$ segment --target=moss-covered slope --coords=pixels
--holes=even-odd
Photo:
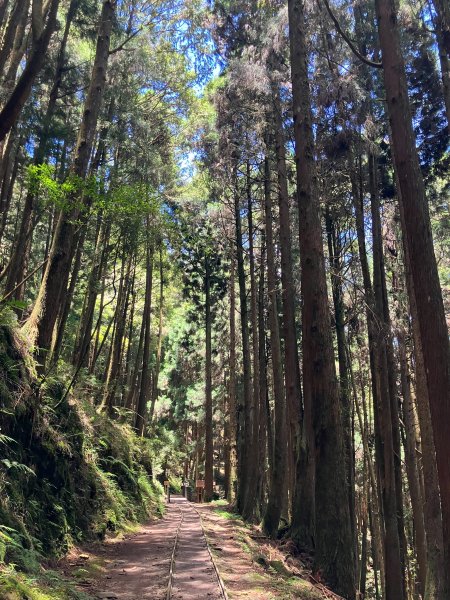
[[[0,327],[0,563],[3,567],[3,587],[6,580],[4,576],[7,565],[14,564],[24,572],[33,573],[39,569],[39,562],[63,555],[70,546],[83,540],[103,537],[108,530],[116,530],[128,521],[137,521],[162,511],[162,487],[152,479],[150,442],[136,436],[129,426],[120,424],[97,412],[89,402],[72,397],[64,399],[66,382],[54,377],[39,385],[33,375],[32,361],[12,328]],[[0,598],[2,593],[2,582],[0,578]]]

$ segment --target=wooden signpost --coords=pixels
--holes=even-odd
[[[197,501],[199,503],[203,502],[204,498],[204,494],[205,482],[204,480],[196,480]]]

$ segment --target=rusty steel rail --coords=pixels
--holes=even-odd
[[[202,516],[200,512],[196,507],[192,507],[198,515],[199,517],[203,535],[208,552],[215,571],[221,593],[224,600],[229,600],[229,599],[224,583],[217,566],[216,561],[215,561],[210,547],[208,541],[203,524]]]
[[[183,522],[184,516],[184,511],[179,506],[180,514],[180,519],[175,535],[174,543],[171,556],[169,572],[169,577],[167,590],[166,595],[166,600],[171,600],[173,581],[175,560],[175,556],[178,543],[181,526]]]

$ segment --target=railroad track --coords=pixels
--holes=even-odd
[[[184,561],[180,561],[186,572],[178,575],[182,584],[184,579],[184,584],[180,591],[180,582],[177,586],[177,598],[183,598],[183,592],[186,592],[186,600],[196,597],[200,598],[201,596],[193,596],[193,588],[198,585],[198,594],[203,586],[210,584],[210,588],[215,587],[211,580],[205,576],[209,561],[214,572],[214,578],[217,586],[216,593],[216,599],[229,600],[226,590],[207,540],[200,513],[192,504],[181,498],[173,497],[172,502],[177,504],[180,514],[179,522],[176,530],[169,568],[169,578],[166,595],[166,600],[172,600],[176,581],[176,565],[180,555],[180,551],[186,553],[189,560],[189,553],[185,547],[180,549],[180,537],[184,528],[189,534],[189,529],[199,523],[200,529],[195,528],[194,532],[195,538],[194,546],[196,546],[193,551],[194,555],[192,570],[193,575],[187,576],[190,571],[185,570],[190,567],[188,559],[186,568],[186,556]],[[202,545],[206,550],[201,563],[198,555],[202,556]],[[196,516],[195,520],[191,519],[194,512]],[[195,576],[197,570],[197,579]]]

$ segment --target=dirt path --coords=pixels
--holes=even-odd
[[[179,510],[175,507],[169,506],[164,518],[145,525],[135,534],[128,535],[120,541],[111,540],[80,557],[90,556],[84,563],[84,569],[86,573],[86,580],[81,582],[82,589],[94,598],[129,600],[165,600],[168,583],[170,563],[174,540],[180,517]],[[80,560],[75,564],[80,565]]]
[[[169,583],[169,574],[173,565],[173,572],[170,598],[174,600],[220,600],[222,596],[217,576],[208,551],[199,514],[191,504],[181,497],[172,497],[163,519],[149,523],[141,528],[138,533],[129,535],[119,541],[112,540],[71,558],[65,566],[64,572],[79,579],[78,587],[94,598],[116,600],[166,600]]]
[[[174,561],[174,571],[172,593],[171,597],[175,600],[218,600],[223,598],[218,582],[217,576],[208,551],[199,515],[192,505],[183,498],[172,498],[172,502],[179,506],[182,515]]]
[[[137,533],[90,547],[88,552],[70,557],[62,573],[78,580],[78,588],[89,594],[90,598],[108,600],[180,600],[225,600],[209,550],[213,553],[215,564],[224,583],[228,599],[259,600],[319,600],[337,597],[324,587],[312,582],[310,571],[302,560],[294,557],[288,548],[265,538],[258,527],[245,525],[239,517],[220,506],[190,504],[182,497],[173,497],[163,518],[145,525]]]

